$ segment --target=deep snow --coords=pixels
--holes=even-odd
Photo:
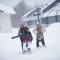
[[[30,30],[32,33],[33,37],[33,41],[31,45],[32,53],[31,54],[27,54],[23,55],[21,53],[22,49],[21,51],[21,44],[19,38],[13,39],[11,39],[11,37],[17,35],[18,31],[18,29],[12,29],[12,32],[10,33],[4,33],[0,32],[0,60],[60,60],[60,23],[52,23],[54,24],[50,24],[46,29],[46,32],[44,34],[46,46],[46,47],[47,48],[43,47],[36,48],[36,34],[32,32],[34,31],[31,31],[35,28],[30,28]]]

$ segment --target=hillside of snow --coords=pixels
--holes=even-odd
[[[21,47],[21,43],[19,39],[20,38],[12,39],[11,38],[11,37],[17,35],[18,31],[18,29],[12,29],[12,32],[10,33],[4,33],[0,32],[0,60],[60,60],[60,23],[52,23],[54,24],[50,24],[46,29],[46,33],[45,31],[44,36],[46,45],[46,49],[45,47],[41,47],[37,48],[36,45],[36,35],[37,34],[33,33],[33,28],[30,28],[30,30],[32,33],[33,39],[33,43],[32,41],[31,48],[32,52],[33,53],[29,54],[22,55],[21,51],[22,53]]]

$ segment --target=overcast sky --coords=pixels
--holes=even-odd
[[[39,5],[43,3],[44,5],[44,3],[48,3],[53,1],[55,0],[22,0],[25,1],[25,2],[29,8],[30,7],[31,7]],[[0,0],[0,3],[7,5],[11,7],[15,7],[20,1],[23,1],[21,0]]]
[[[13,7],[17,5],[21,0],[0,0],[0,3],[7,5],[11,7]]]

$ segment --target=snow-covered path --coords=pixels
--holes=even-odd
[[[0,32],[0,60],[60,60],[60,23],[56,23],[49,25],[46,29],[46,31],[44,35],[46,44],[47,47],[45,48],[46,47],[42,47],[36,48],[36,38],[35,33],[32,32],[33,28],[30,29],[32,33],[33,37],[33,41],[31,46],[32,52],[31,54],[27,54],[23,55],[21,53],[21,44],[19,38],[13,39],[11,39],[11,37],[17,35],[18,29],[11,29],[14,30],[10,33],[4,33]]]

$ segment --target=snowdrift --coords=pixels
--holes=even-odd
[[[42,47],[36,48],[36,35],[37,34],[33,33],[33,29],[35,28],[31,28],[30,30],[32,33],[33,37],[33,41],[31,47],[32,47],[31,50],[32,48],[32,53],[30,54],[22,55],[21,52],[21,44],[19,38],[17,38],[13,40],[12,41],[11,37],[17,35],[18,29],[13,29],[11,33],[1,33],[0,31],[0,60],[60,60],[60,23],[52,23],[54,24],[50,24],[46,29],[46,33],[45,31],[44,36],[46,44],[46,48],[44,47]]]
[[[60,23],[52,23],[54,24],[50,24],[46,29],[46,31],[44,35],[45,37],[45,41],[49,41],[46,43],[51,46],[52,48],[52,46],[55,47],[53,46],[58,47],[59,46],[60,40]]]

